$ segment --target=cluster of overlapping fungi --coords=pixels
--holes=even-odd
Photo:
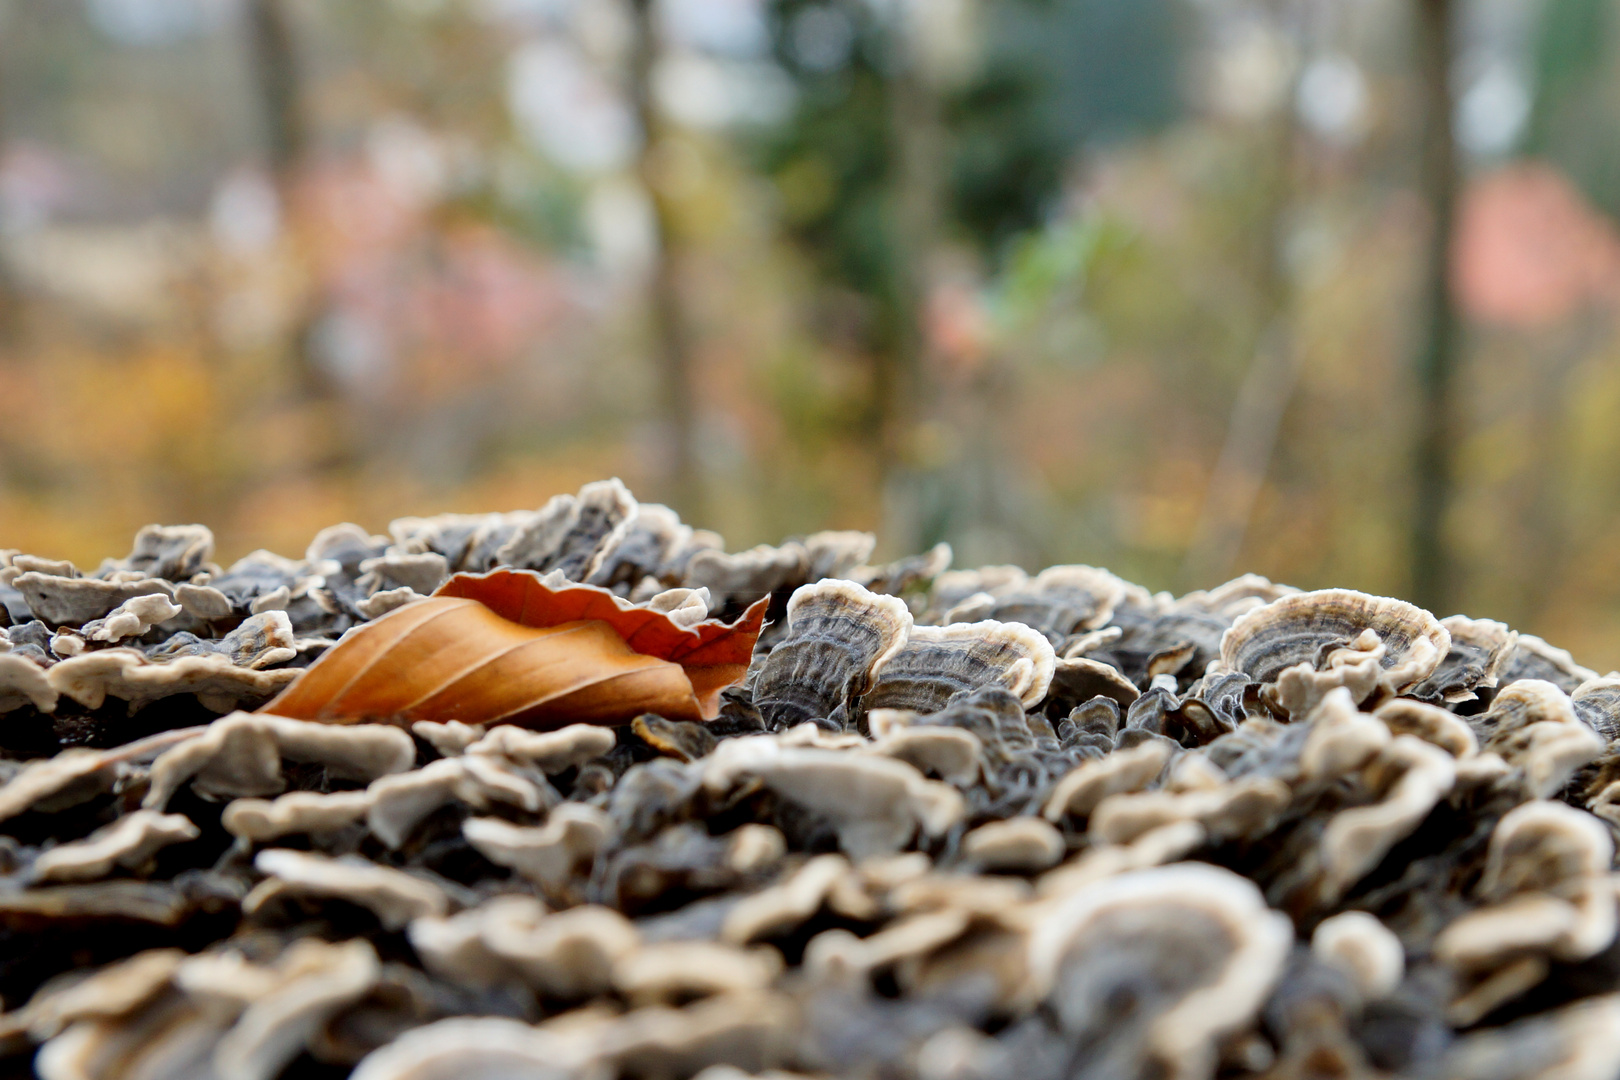
[[[1187,596],[1156,595],[1095,567],[951,569],[949,548],[873,566],[870,534],[832,531],[738,553],[607,480],[527,512],[400,519],[381,537],[349,524],[323,531],[297,561],[260,551],[221,569],[202,526],[153,526],[95,572],[13,551],[0,557],[0,1055],[48,1080],[235,1080],[352,1075],[359,1080],[869,1077],[927,1080],[1369,1077],[1608,1080],[1620,1074],[1620,958],[1613,830],[1620,825],[1620,675],[1598,676],[1555,647],[1504,626],[1347,590],[1303,592],[1251,576]]]

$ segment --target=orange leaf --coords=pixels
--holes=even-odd
[[[555,589],[535,571],[499,569],[482,574],[456,574],[433,594],[475,599],[511,621],[530,627],[546,627],[573,620],[592,619],[608,623],[635,652],[681,664],[687,675],[706,719],[718,714],[720,690],[743,680],[764,620],[769,598],[758,600],[730,625],[712,619],[689,627],[680,626],[663,613],[630,602],[601,587],[574,583]]]
[[[734,624],[707,622],[685,629],[662,612],[625,602],[602,588],[571,584],[554,590],[530,571],[497,571],[483,575],[458,575],[431,598],[409,604],[351,632],[261,710],[292,718],[349,722],[365,720],[507,722],[545,728],[573,722],[625,723],[646,711],[681,720],[711,719],[718,713],[720,690],[742,679],[763,620],[765,601],[759,602]]]

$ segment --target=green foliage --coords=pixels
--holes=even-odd
[[[1611,50],[1615,28],[1610,0],[1546,0],[1539,21],[1534,59],[1534,99],[1523,150],[1561,165],[1596,203],[1612,213],[1620,213],[1620,145],[1596,132],[1613,130],[1620,117],[1613,72],[1604,62]]]
[[[941,106],[947,186],[939,229],[998,262],[1021,234],[1052,216],[1067,170],[1083,143],[1161,128],[1177,116],[1176,64],[1178,48],[1172,0],[987,0],[981,6],[982,50],[975,72],[963,85],[944,91]],[[775,56],[794,78],[799,98],[789,121],[765,137],[759,148],[764,170],[775,180],[790,232],[826,278],[871,296],[885,313],[873,337],[880,345],[892,330],[895,291],[894,119],[888,70],[895,47],[895,29],[874,16],[874,6],[855,0],[780,0],[771,7]],[[819,18],[840,20],[850,36],[848,52],[834,64],[821,57],[807,65],[800,39],[807,21]]]
[[[1039,231],[1022,234],[1012,244],[993,300],[997,318],[1004,328],[1016,332],[1058,301],[1076,301],[1097,261],[1124,250],[1135,235],[1126,225],[1107,216],[1092,214],[1058,222]]]

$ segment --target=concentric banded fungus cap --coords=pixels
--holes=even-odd
[[[948,543],[940,542],[926,552],[902,558],[891,563],[875,566],[862,566],[853,568],[844,576],[875,592],[892,595],[899,595],[921,585],[927,585],[948,570],[953,558],[953,551]]]
[[[47,675],[53,689],[89,708],[99,708],[109,696],[127,701],[131,710],[155,700],[182,694],[194,694],[203,706],[222,713],[243,703],[255,705],[288,684],[299,673],[292,669],[274,667],[297,657],[297,644],[286,612],[274,611],[253,615],[223,638],[202,640],[188,633],[175,635],[148,653],[129,647],[109,648],[72,657],[53,666]]]
[[[787,605],[787,635],[766,658],[754,685],[754,702],[768,722],[781,727],[840,714],[869,686],[874,671],[903,647],[912,629],[912,617],[902,599],[874,594],[849,581],[829,580],[797,589]]]
[[[151,593],[125,601],[103,618],[86,623],[82,628],[83,636],[92,641],[113,641],[145,635],[154,627],[181,614],[182,608],[163,593]]]
[[[983,743],[973,732],[958,728],[936,725],[912,725],[916,715],[896,710],[875,710],[870,721],[876,739],[871,748],[874,752],[906,762],[926,774],[932,774],[946,781],[964,787],[974,784],[980,778]]]
[[[993,597],[1025,585],[1029,579],[1028,574],[1020,567],[1007,565],[981,567],[977,569],[943,570],[934,578],[930,591],[928,610],[930,615],[942,619],[945,614],[971,597],[983,594]]]
[[[1286,785],[1274,778],[1246,778],[1232,782],[1220,782],[1187,790],[1115,793],[1102,799],[1091,814],[1089,835],[1110,843],[1130,843],[1154,831],[1181,821],[1196,821],[1210,838],[1219,840],[1256,838],[1271,830],[1288,806],[1291,793]]]
[[[194,738],[206,731],[205,726],[167,731],[109,750],[94,751],[82,748],[70,748],[51,758],[30,763],[0,787],[0,822],[29,811],[50,813],[78,805],[111,790],[123,769],[136,763],[151,761],[169,748]]]
[[[811,534],[802,540],[807,553],[806,577],[810,583],[827,578],[848,578],[850,571],[866,562],[876,546],[876,537],[873,533],[848,530],[828,530]]]
[[[293,943],[273,964],[274,988],[252,1001],[214,1049],[213,1064],[217,1075],[245,1080],[272,1080],[286,1068],[334,1015],[363,997],[377,983],[381,968],[373,946],[363,939],[334,944],[312,939]]]
[[[215,541],[211,530],[200,524],[166,526],[158,524],[150,524],[141,528],[136,534],[130,555],[115,564],[104,564],[103,572],[109,569],[139,572],[149,577],[166,579],[174,582],[184,581],[205,568],[214,555]]]
[[[1378,662],[1382,670],[1381,681],[1395,694],[1409,689],[1431,675],[1449,648],[1449,633],[1431,614],[1402,601],[1346,590],[1324,590],[1286,596],[1240,616],[1222,638],[1221,663],[1227,670],[1240,671],[1261,683],[1275,683],[1285,670],[1301,665],[1318,671],[1330,663],[1335,650],[1358,648],[1363,635],[1370,630],[1385,650]]]
[[[1031,998],[1049,1001],[1066,1036],[1092,1076],[1160,1075],[1177,1080],[1208,1077],[1214,1069],[1217,1040],[1252,1023],[1280,974],[1294,936],[1288,918],[1269,909],[1256,886],[1228,871],[1198,863],[1123,874],[1087,885],[1055,900],[1033,925],[1027,943]],[[1135,1005],[1125,1017],[1110,1004],[1127,993]]]
[[[36,992],[21,1016],[13,1012],[11,1016],[26,1020],[30,1035],[36,1039],[50,1038],[73,1022],[90,1018],[120,1018],[138,1010],[169,988],[170,980],[187,956],[177,948],[147,950],[87,975],[76,972],[64,978],[48,982]]]
[[[736,944],[743,944],[790,931],[811,918],[820,908],[831,890],[850,873],[850,863],[842,855],[828,854],[813,857],[778,883],[743,898],[727,913],[720,934],[722,940]]]
[[[448,562],[445,557],[435,552],[400,554],[390,552],[380,557],[362,562],[361,567],[362,573],[373,579],[378,592],[406,587],[421,595],[430,594],[439,587],[450,574]]]
[[[682,523],[675,511],[661,504],[639,503],[636,513],[623,534],[611,547],[605,547],[587,583],[609,588],[633,587],[648,576],[655,576],[676,548],[690,539],[693,529]]]
[[[534,732],[512,726],[499,726],[465,747],[466,753],[476,755],[497,755],[533,766],[548,774],[560,773],[603,755],[614,747],[617,739],[612,729],[591,724],[574,724],[550,732]]]
[[[249,841],[260,842],[302,832],[319,838],[339,831],[364,819],[371,804],[371,795],[365,791],[347,791],[328,793],[297,791],[269,800],[254,798],[238,798],[231,801],[222,814],[221,824],[230,834]]]
[[[724,1062],[758,1070],[790,1053],[801,1021],[791,998],[769,991],[720,994],[678,1009],[658,1006],[634,1010],[604,1026],[599,1043],[604,1056],[616,1063],[622,1075],[649,1077],[694,1076],[706,1067]]]
[[[1570,696],[1576,716],[1611,745],[1620,737],[1620,677],[1612,675],[1590,680],[1577,687]]]
[[[1409,735],[1398,735],[1382,748],[1365,769],[1361,780],[1376,790],[1382,786],[1380,801],[1339,811],[1328,821],[1317,850],[1323,868],[1317,896],[1330,903],[1338,900],[1349,888],[1374,869],[1396,843],[1412,833],[1455,783],[1455,761],[1447,752]]]
[[[1411,690],[1412,695],[1431,701],[1459,702],[1473,700],[1475,688],[1494,687],[1517,642],[1518,634],[1503,623],[1485,619],[1472,619],[1457,614],[1441,621],[1450,636],[1450,649],[1433,673]]]
[[[613,964],[640,946],[640,936],[633,923],[612,908],[589,904],[538,917],[513,903],[491,902],[483,905],[484,915],[481,938],[488,949],[519,971],[531,986],[549,996],[561,999],[582,998],[605,992],[610,987]]]
[[[559,805],[549,816],[545,826],[538,828],[523,827],[493,818],[472,818],[463,823],[463,832],[470,844],[496,864],[510,868],[550,889],[558,888],[582,865],[587,868],[613,835],[614,825],[607,813],[587,804],[569,802]]]
[[[1553,683],[1536,679],[1520,679],[1499,690],[1487,712],[1470,720],[1483,741],[1482,749],[1496,754],[1520,771],[1531,795],[1544,798],[1561,790],[1575,771],[1601,755],[1606,741],[1578,717],[1570,696]]]
[[[1060,565],[1047,568],[1016,590],[996,595],[987,603],[963,602],[947,616],[951,622],[986,617],[1000,621],[1026,624],[1057,641],[1076,631],[1093,629],[1106,623],[1126,594],[1127,584],[1108,571],[1084,565]]]
[[[1105,697],[1115,702],[1122,710],[1127,709],[1141,696],[1141,691],[1119,669],[1101,661],[1083,657],[1061,659],[1055,662],[1049,692],[1053,701],[1069,705],[1082,705],[1098,697]]]
[[[764,948],[746,950],[719,942],[701,941],[671,941],[649,944],[618,959],[612,968],[612,980],[617,989],[633,1002],[640,1004],[667,1003],[720,993],[758,991],[768,986],[782,968],[781,956],[774,949]]]
[[[270,965],[251,963],[235,952],[203,954],[164,964],[162,956],[148,953],[144,972],[125,964],[123,991],[139,991],[135,984],[145,979],[149,993],[143,1001],[134,992],[118,1003],[116,994],[100,993],[102,1011],[85,1011],[88,1001],[58,1003],[80,1006],[67,1028],[49,1040],[34,1060],[36,1072],[47,1080],[129,1080],[160,1077],[228,1077],[232,1080],[270,1080],[316,1041],[316,1035],[333,1016],[366,994],[377,982],[380,966],[370,943],[360,940],[337,944],[308,938],[290,945]],[[171,979],[155,982],[167,966]],[[56,1021],[70,1018],[58,1011]],[[92,979],[106,979],[112,971]]]
[[[496,553],[497,564],[542,571],[559,570],[572,581],[586,581],[629,530],[637,513],[637,503],[618,478],[585,484],[577,495],[557,495],[515,531]]]
[[[808,571],[809,553],[802,544],[791,541],[779,547],[760,545],[742,552],[730,554],[711,548],[696,551],[687,562],[681,584],[691,588],[707,588],[719,610],[735,603],[747,604],[780,588],[803,582]]]
[[[1097,760],[1085,762],[1065,775],[1054,788],[1042,812],[1049,822],[1060,823],[1067,815],[1088,816],[1106,796],[1141,790],[1158,778],[1171,757],[1172,748],[1168,740],[1154,739],[1124,750],[1117,751]]]
[[[368,787],[370,802],[366,815],[368,829],[389,848],[396,850],[403,846],[416,826],[436,810],[457,801],[485,810],[493,803],[503,803],[536,813],[558,797],[542,778],[514,766],[502,757],[486,755],[466,755],[432,762],[423,768],[381,778]]]
[[[1067,641],[1064,651],[1067,656],[1087,655],[1110,662],[1143,683],[1161,674],[1184,674],[1192,678],[1203,673],[1211,661],[1218,658],[1221,638],[1230,625],[1230,618],[1193,608],[1174,606],[1167,610],[1131,618],[1116,628],[1121,632],[1114,641],[1104,642],[1087,635]]]
[[[1274,583],[1261,575],[1248,573],[1206,591],[1195,591],[1176,600],[1176,607],[1192,608],[1234,618],[1255,607],[1272,602],[1285,596],[1298,594],[1301,590],[1284,584]]]
[[[928,713],[939,711],[954,694],[993,684],[1004,686],[1030,708],[1045,698],[1057,660],[1051,644],[1042,634],[1022,624],[985,621],[937,627],[914,626],[904,646],[878,664],[872,689],[862,700],[862,708],[896,708]]]
[[[1569,693],[1585,682],[1595,678],[1599,674],[1576,663],[1569,652],[1551,645],[1539,637],[1520,632],[1499,672],[1499,681],[1503,686],[1525,679],[1537,679],[1550,682]]]

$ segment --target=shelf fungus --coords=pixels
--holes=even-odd
[[[162,813],[150,810],[140,810],[124,816],[83,840],[62,844],[43,852],[30,868],[36,881],[79,881],[94,880],[105,876],[116,867],[139,869],[164,847],[194,840],[200,835],[200,829],[184,815]]]
[[[1268,909],[1254,884],[1223,870],[1192,864],[1127,873],[1090,884],[1058,899],[1032,926],[1028,943],[1029,995],[1049,1000],[1060,1027],[1076,1053],[1097,1075],[1209,1077],[1218,1057],[1218,1041],[1252,1024],[1279,976],[1294,935],[1286,918]]]
[[[463,831],[470,844],[497,865],[506,866],[532,880],[543,889],[555,891],[563,886],[582,866],[588,871],[599,853],[606,849],[614,831],[612,819],[604,812],[586,804],[565,803],[552,810],[543,828],[527,828],[514,825],[496,818],[474,818],[464,822]]]
[[[1318,923],[1311,937],[1310,948],[1317,957],[1349,973],[1363,1002],[1372,1002],[1387,998],[1398,989],[1405,973],[1405,952],[1399,939],[1375,917],[1367,912],[1351,910],[1327,918]]]
[[[295,942],[269,964],[252,963],[236,952],[216,952],[187,957],[175,950],[151,950],[74,986],[42,993],[24,1010],[35,1014],[38,1033],[53,1031],[35,1059],[35,1072],[45,1080],[108,1080],[181,1075],[237,1080],[273,1080],[301,1053],[318,1046],[318,1034],[329,1019],[363,999],[379,981],[381,969],[375,950],[365,941],[331,944],[314,939]]]
[[[445,1019],[410,1031],[394,1042],[367,1057],[353,1073],[353,1080],[508,1080],[519,1076],[529,1080],[565,1080],[602,1075],[581,1052],[575,1040],[540,1030],[520,1021],[497,1016]]]
[[[1587,1080],[1620,1074],[1620,995],[1612,993],[1583,1000],[1497,1028],[1475,1031],[1461,1038],[1447,1053],[1444,1065],[1447,1076],[1462,1080]]]
[[[1057,660],[1047,638],[1021,624],[985,621],[940,627],[912,626],[902,647],[876,664],[872,689],[861,699],[865,709],[894,708],[925,712],[939,711],[955,694],[992,684],[1006,687],[1029,708],[1045,699]]]
[[[1238,577],[1206,591],[1196,591],[1177,599],[1177,607],[1203,611],[1230,619],[1234,619],[1252,609],[1285,597],[1298,594],[1301,590],[1285,584],[1275,583],[1261,575],[1249,573]]]
[[[144,596],[155,595],[172,598],[174,586],[161,579],[137,575],[135,580],[113,580],[31,571],[17,575],[9,585],[20,592],[35,616],[53,626],[77,626],[103,619],[126,602]]]
[[[1358,703],[1405,693],[1432,675],[1449,650],[1449,632],[1430,614],[1406,602],[1345,590],[1328,590],[1288,595],[1241,615],[1222,637],[1220,661],[1225,670],[1241,672],[1266,686],[1265,696],[1283,714],[1297,718],[1311,711],[1328,691],[1343,686]]]
[[[1504,624],[1493,620],[1473,619],[1458,615],[1443,619],[1442,623],[1449,635],[1449,650],[1434,671],[1410,691],[1412,696],[1425,700],[1454,704],[1475,700],[1479,689],[1492,689],[1499,685],[1501,673],[1514,651],[1519,635]]]
[[[1536,679],[1520,679],[1503,688],[1495,697],[1489,710],[1471,721],[1481,740],[1481,750],[1496,754],[1519,771],[1532,797],[1545,797],[1560,791],[1578,769],[1596,759],[1605,749],[1605,739],[1580,719],[1571,697],[1554,683]]]
[[[890,595],[898,595],[922,590],[948,571],[955,554],[948,543],[940,542],[926,552],[904,557],[888,564],[852,567],[844,576],[874,592]]]
[[[1520,632],[1500,668],[1499,681],[1504,685],[1526,679],[1535,679],[1550,682],[1567,692],[1572,692],[1581,684],[1597,677],[1598,673],[1578,664],[1568,651],[1555,647],[1537,636]]]
[[[204,526],[151,526],[94,571],[14,550],[0,553],[0,1073],[56,1080],[273,1080],[316,1075],[374,1080],[793,1080],[823,1075],[928,1080],[1269,1080],[1317,1075],[1464,1080],[1612,1080],[1620,1066],[1614,960],[1620,947],[1620,673],[1598,676],[1561,649],[1488,618],[1436,618],[1402,601],[1342,590],[1303,592],[1251,575],[1176,598],[1088,566],[956,568],[946,545],[874,566],[872,533],[827,530],[740,552],[610,480],[516,511],[396,519],[381,533],[347,522],[320,531],[296,557],[257,550],[222,569]]]
[[[1014,580],[998,588],[967,597],[945,614],[947,623],[985,619],[1022,623],[1057,641],[1078,631],[1096,629],[1107,622],[1126,593],[1126,583],[1107,571],[1083,565],[1051,566],[1027,581]]]
[[[859,697],[867,691],[877,670],[903,649],[913,626],[911,613],[900,599],[874,594],[851,582],[829,581],[799,588],[788,602],[786,613],[787,633],[766,658],[753,683],[753,701],[767,721],[779,727],[824,718],[840,728]]]
[[[261,714],[237,713],[215,721],[191,738],[163,752],[152,764],[144,806],[149,809],[163,809],[177,790],[188,781],[199,794],[214,798],[273,795],[286,789],[281,759],[319,764],[335,779],[368,780],[409,769],[415,759],[415,748],[408,736],[396,729],[376,724],[341,728]]]
[[[951,785],[925,779],[911,764],[878,755],[859,755],[813,748],[789,748],[755,764],[749,771],[767,787],[784,798],[826,817],[834,826],[841,847],[853,857],[890,853],[904,847],[920,829],[925,836],[938,837],[957,823],[965,811],[962,797]]]
[[[1592,816],[1560,803],[1533,801],[1518,806],[1503,817],[1491,834],[1485,870],[1474,892],[1484,905],[1450,922],[1433,942],[1435,958],[1457,970],[1464,991],[1448,1004],[1449,1017],[1460,1026],[1469,1025],[1546,979],[1552,962],[1580,962],[1607,948],[1616,939],[1616,881],[1610,871],[1615,849],[1609,829]]]
[[[1578,686],[1571,694],[1571,703],[1576,716],[1596,733],[1608,745],[1612,746],[1620,737],[1620,678],[1612,674],[1605,677],[1591,679]]]
[[[251,915],[282,897],[306,897],[342,900],[372,911],[385,929],[398,930],[417,917],[446,915],[452,904],[442,887],[429,880],[355,856],[335,858],[288,849],[266,849],[257,855],[253,864],[266,878],[241,901],[244,913]]]
[[[965,835],[962,846],[963,854],[970,863],[992,871],[1031,873],[1048,869],[1060,861],[1066,850],[1061,832],[1041,818],[1026,816],[982,825]]]
[[[695,552],[686,563],[680,582],[687,587],[707,589],[719,608],[723,609],[733,603],[752,603],[782,588],[804,583],[808,575],[810,554],[803,544],[791,540],[782,546],[758,545],[746,551],[730,554],[714,548],[707,548]]]
[[[211,652],[153,659],[133,648],[113,648],[64,659],[46,673],[53,690],[92,710],[98,708],[110,697],[125,701],[131,712],[161,699],[191,693],[204,707],[220,712],[261,702],[294,681],[298,671],[285,668],[270,670],[241,665],[227,655]],[[272,664],[291,658],[293,651],[289,646],[286,656],[273,658]]]

